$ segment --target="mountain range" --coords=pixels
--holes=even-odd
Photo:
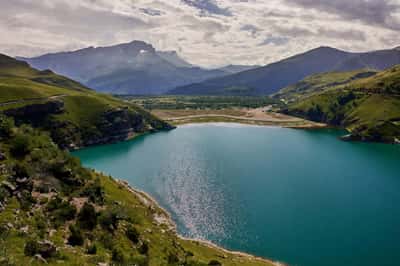
[[[295,83],[310,75],[333,71],[347,71],[363,69],[383,70],[400,63],[400,50],[399,48],[362,53],[355,53],[343,51],[329,47],[320,47],[301,54],[297,55],[269,65],[226,76],[210,79],[206,81],[198,83],[182,86],[170,91],[169,93],[178,95],[182,94],[189,95],[224,95],[228,94],[232,95],[236,94],[257,95],[270,95],[285,87]]]
[[[68,77],[78,81],[89,87],[99,91],[117,94],[162,94],[173,88],[197,82],[216,77],[227,75],[251,68],[247,66],[229,66],[219,69],[206,69],[195,66],[187,62],[183,59],[174,51],[158,51],[150,44],[140,41],[131,41],[133,42],[106,47],[90,47],[70,52],[63,52],[43,55],[38,57],[30,58],[17,57],[19,59],[27,62],[32,66],[41,70],[49,69],[57,73]]]

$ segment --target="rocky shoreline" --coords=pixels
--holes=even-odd
[[[176,225],[168,211],[161,207],[155,199],[147,193],[143,191],[133,188],[127,181],[119,179],[115,179],[117,183],[118,183],[124,187],[134,195],[139,198],[144,205],[151,208],[157,210],[154,215],[154,220],[160,225],[165,225],[172,231],[181,239],[189,241],[197,242],[208,247],[222,251],[222,252],[259,261],[266,262],[276,266],[287,266],[289,265],[280,262],[272,261],[272,260],[256,256],[244,252],[234,251],[228,250],[217,245],[209,241],[199,239],[187,238],[182,236],[178,234]]]

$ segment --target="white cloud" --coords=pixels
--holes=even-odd
[[[346,0],[341,0],[334,4],[330,1],[296,0],[119,0],[110,1],[106,0],[16,0],[10,1],[0,0],[0,35],[8,37],[0,39],[0,52],[12,55],[32,56],[44,53],[82,48],[88,46],[102,46],[131,41],[135,39],[150,42],[159,50],[175,50],[192,63],[207,66],[230,64],[264,64],[323,45],[327,45],[347,50],[360,51],[388,48],[400,45],[400,36],[397,25],[400,17],[397,0],[357,0],[359,9]]]

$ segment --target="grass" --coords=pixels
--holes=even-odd
[[[400,66],[396,66],[387,70],[378,73],[372,76],[364,78],[356,79],[341,85],[332,87],[328,86],[323,82],[314,86],[319,87],[320,91],[317,92],[313,89],[302,91],[303,96],[298,98],[292,94],[287,94],[287,89],[280,94],[285,96],[295,98],[294,102],[288,104],[287,108],[284,112],[290,114],[300,116],[315,121],[323,122],[347,128],[355,139],[368,141],[391,142],[395,142],[400,136],[400,129],[398,121],[400,121]],[[331,78],[331,73],[318,75],[320,80],[325,80],[324,77]],[[356,72],[341,75],[349,77]],[[309,78],[304,81],[306,81],[314,78]]]
[[[210,109],[214,110],[238,108],[257,108],[279,103],[279,102],[268,97],[232,96],[120,96],[123,98],[148,110],[162,109],[166,110],[197,109],[203,110],[204,109]]]
[[[0,265],[42,265],[39,261],[24,252],[29,239],[37,243],[41,240],[50,240],[57,248],[56,254],[46,258],[48,265],[96,265],[103,263],[114,265],[206,265],[212,260],[220,261],[224,265],[274,265],[268,261],[256,260],[252,257],[234,254],[197,242],[182,239],[177,235],[170,222],[160,223],[155,217],[164,217],[168,222],[168,215],[156,204],[144,194],[129,190],[127,186],[105,175],[83,168],[77,160],[54,144],[53,132],[47,128],[47,123],[57,128],[56,122],[68,122],[74,124],[77,130],[96,126],[97,121],[105,111],[125,108],[138,116],[150,127],[154,129],[162,128],[165,124],[141,108],[107,95],[98,94],[71,81],[47,71],[43,73],[7,57],[0,56],[0,82],[4,88],[0,90],[0,98],[2,102],[18,100],[17,104],[3,105],[2,110],[24,107],[33,103],[45,103],[51,99],[45,98],[57,95],[63,95],[56,101],[63,101],[65,110],[60,114],[53,114],[35,129],[29,126],[12,123],[11,118],[0,115],[0,151],[7,158],[0,163],[4,170],[0,172],[0,202],[4,210],[0,211]],[[79,228],[79,208],[73,203],[81,200],[88,202],[94,207],[97,224],[92,230],[80,228],[84,246],[74,246],[68,245],[71,224]],[[139,243],[134,243],[126,236],[126,229],[133,225],[139,233]],[[11,182],[19,193],[5,193],[3,181]],[[64,210],[70,210],[74,205],[77,211],[72,217],[64,218],[60,214]],[[90,255],[86,252],[88,244],[96,244],[97,253]],[[16,180],[22,176],[27,178],[31,185],[21,186]],[[49,207],[56,197],[64,203],[53,209]],[[68,131],[62,136],[65,141],[77,132]],[[19,147],[17,154],[14,147]],[[72,88],[64,88],[66,84]],[[25,196],[17,197],[16,194]]]
[[[329,90],[333,90],[344,86],[356,80],[365,78],[366,77],[372,77],[378,73],[376,71],[366,70],[355,70],[357,71],[343,72],[331,72],[319,74],[312,75],[293,85],[286,87],[272,96],[277,99],[280,99],[286,102],[294,102],[302,100],[310,96]]]

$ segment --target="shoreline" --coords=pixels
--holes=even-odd
[[[174,231],[178,238],[182,240],[200,243],[201,244],[213,249],[216,249],[225,253],[238,256],[269,263],[276,266],[288,266],[288,264],[283,263],[259,256],[253,255],[245,252],[237,251],[230,250],[220,246],[210,241],[201,239],[191,238],[185,237],[178,233],[176,224],[173,220],[171,214],[156,201],[151,195],[144,191],[137,189],[130,185],[128,181],[111,177],[114,181],[123,186],[130,192],[141,200],[143,204],[154,207],[160,211],[164,216],[165,219],[161,220],[161,221],[155,218],[155,221],[161,225],[163,224],[168,226],[169,229]],[[104,173],[94,170],[94,171],[98,173],[105,174]]]
[[[301,129],[315,129],[330,128],[330,126],[326,124],[313,122],[308,120],[300,121],[276,121],[254,120],[237,118],[233,118],[224,116],[200,116],[192,119],[191,117],[176,119],[163,119],[166,121],[176,126],[186,125],[191,124],[209,124],[226,123],[239,124],[253,126],[265,126],[286,128]]]

